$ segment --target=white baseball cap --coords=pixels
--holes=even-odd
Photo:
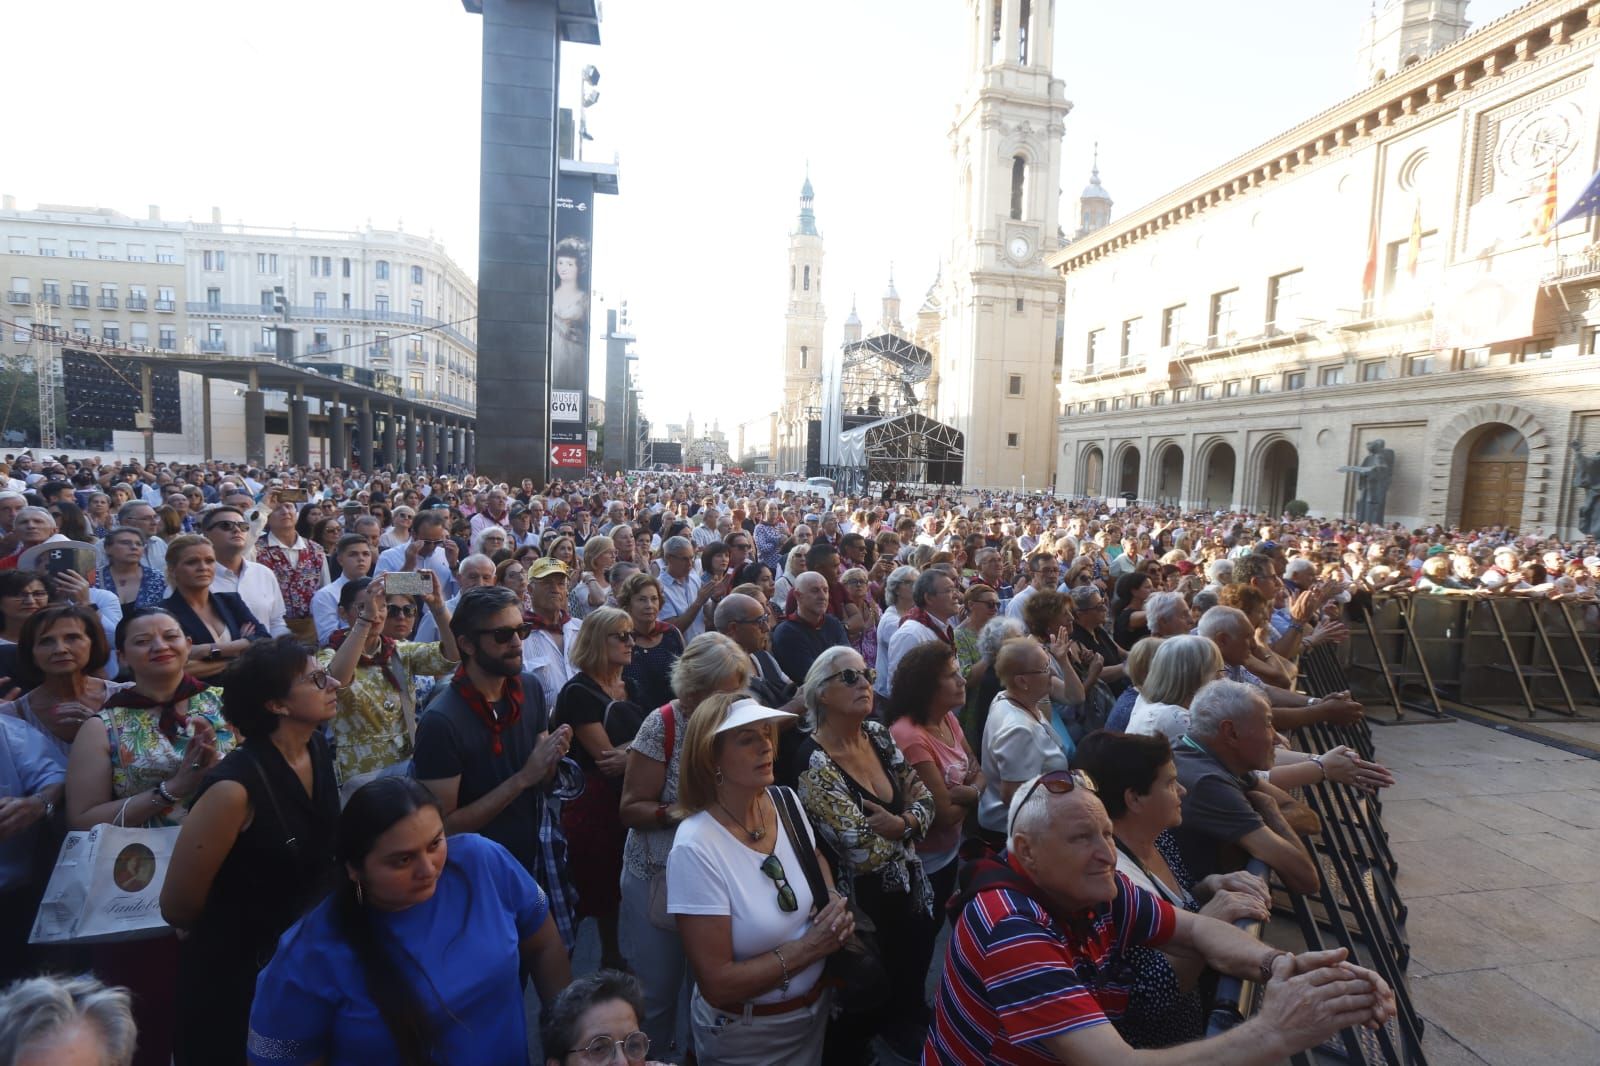
[[[736,701],[730,707],[726,717],[715,731],[715,735],[765,721],[778,721],[780,725],[797,721],[798,717],[792,713],[763,706],[755,700],[747,698]]]

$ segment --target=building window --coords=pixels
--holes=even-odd
[[[1085,369],[1092,370],[1095,365],[1097,353],[1102,341],[1104,329],[1089,331],[1087,339]]]
[[[158,347],[163,350],[174,351],[177,347],[175,327],[170,325],[161,325],[158,331]]]
[[[1019,154],[1012,162],[1010,201],[1010,218],[1014,220],[1022,220],[1025,197],[1026,173],[1026,160]]]
[[[1010,432],[1006,434],[1007,447],[1014,449],[1020,447],[1020,433]]]
[[[389,300],[387,296],[380,295],[374,298],[374,309],[377,315],[382,316],[387,315],[389,311]]]
[[[219,348],[223,345],[223,330],[221,324],[208,324],[208,336],[207,343],[212,346]]]
[[[1334,386],[1344,384],[1345,377],[1343,364],[1321,368],[1318,379],[1321,386]]]
[[[1198,387],[1197,396],[1199,400],[1208,400],[1216,398],[1217,392],[1217,388],[1215,384],[1206,384]]]
[[[1150,394],[1150,406],[1162,406],[1166,404],[1167,400],[1167,394],[1163,391],[1158,391]]]
[[[377,260],[375,267],[375,274],[376,280],[384,281],[389,280],[390,274],[390,265],[388,261],[384,260]]]
[[[1187,402],[1192,398],[1193,392],[1192,387],[1181,387],[1174,390],[1173,401],[1176,405]]]
[[[1144,399],[1141,395],[1134,395],[1129,398],[1129,406],[1136,409],[1142,407]]]
[[[1554,352],[1554,338],[1547,337],[1524,342],[1521,349],[1521,362],[1527,362],[1553,358]]]
[[[1123,410],[1126,405],[1126,401],[1124,397],[1114,397],[1112,401],[1112,409],[1118,411]]]
[[[1023,396],[1023,377],[1019,374],[1008,375],[1007,392],[1007,396],[1018,397]]]
[[[158,245],[156,251],[156,262],[170,264],[177,262],[175,252],[172,246],[168,246]]]
[[[148,262],[145,245],[138,243],[129,243],[127,246],[127,259],[131,262]]]
[[[86,319],[73,319],[72,332],[77,335],[86,338],[92,336],[92,323]]]
[[[1223,382],[1223,397],[1232,398],[1240,396],[1242,391],[1242,382],[1236,379]]]
[[[1125,364],[1131,357],[1143,355],[1143,326],[1142,317],[1136,317],[1122,322],[1121,347],[1121,356]]]
[[[410,301],[411,316],[413,321],[420,323],[423,318],[423,301],[419,299],[414,299]]]
[[[1406,376],[1424,376],[1432,372],[1434,355],[1431,351],[1419,354],[1408,356],[1405,361],[1405,370]]]
[[[1253,379],[1252,384],[1252,392],[1257,395],[1262,395],[1269,394],[1275,391],[1275,382],[1271,376],[1261,376]]]
[[[225,271],[227,267],[227,256],[225,250],[217,250],[214,257],[215,261],[215,269],[218,271]]]
[[[1299,269],[1270,277],[1268,289],[1267,324],[1271,333],[1291,333],[1298,330],[1301,322],[1300,305],[1303,271]]]
[[[1023,312],[1025,309],[1025,298],[1018,296],[1015,301],[1015,311],[1019,313]]]
[[[1180,304],[1164,309],[1162,313],[1161,336],[1161,344],[1163,348],[1169,348],[1181,343],[1184,311],[1186,305]]]
[[[68,300],[70,307],[87,308],[89,304],[89,295],[87,283],[72,282]]]
[[[213,287],[206,289],[207,293],[206,302],[208,311],[220,311],[221,307],[221,292],[220,288]]]
[[[1212,346],[1229,343],[1236,336],[1235,317],[1239,289],[1235,288],[1212,294],[1210,302],[1209,340]]]
[[[131,345],[148,346],[149,340],[148,324],[143,322],[135,322],[130,324],[130,334],[129,338]]]
[[[1305,387],[1306,379],[1306,375],[1304,371],[1287,372],[1284,376],[1284,387],[1285,391],[1299,391]]]
[[[1586,330],[1584,337],[1583,354],[1588,355],[1600,354],[1600,327],[1591,327]]]
[[[115,344],[120,342],[120,327],[118,323],[112,322],[103,322],[101,331],[102,335],[102,340],[108,343]]]
[[[1462,367],[1468,369],[1486,368],[1490,363],[1490,347],[1485,346],[1462,350]]]
[[[327,310],[327,293],[319,291],[313,293],[313,308],[315,313],[321,313]]]
[[[87,241],[81,240],[68,240],[68,246],[69,258],[82,259],[88,258],[88,245]]]
[[[275,312],[274,291],[269,289],[260,291],[261,308],[263,313],[267,314],[271,314]]]
[[[32,321],[31,317],[19,316],[14,321],[12,340],[17,343],[26,343],[30,341]]]
[[[347,256],[341,259],[342,269],[342,277],[348,278],[352,276],[351,271],[351,260]]]
[[[264,326],[261,330],[260,347],[266,350],[272,351],[276,351],[276,341],[277,337],[275,329],[270,326]]]
[[[257,274],[279,274],[279,262],[277,253],[257,253]]]
[[[343,293],[341,307],[344,310],[351,310],[351,294],[347,293]]]
[[[1104,413],[1107,409],[1107,401],[1104,399],[1095,400],[1095,411],[1098,413]]]
[[[309,259],[309,272],[310,276],[315,277],[319,275],[319,257],[313,255]]]
[[[424,282],[424,272],[422,266],[414,264],[411,268],[411,282],[415,285],[422,285]]]
[[[158,290],[156,305],[156,311],[175,312],[175,289],[171,287],[161,286]]]
[[[116,260],[120,258],[117,245],[113,242],[105,241],[101,241],[97,243],[97,250],[98,258],[102,260]]]
[[[803,286],[803,291],[810,291],[811,285],[811,269],[810,265],[804,265],[802,273]]]
[[[1385,361],[1375,360],[1360,364],[1360,380],[1364,382],[1380,381],[1385,379],[1387,375],[1387,366]]]
[[[1439,240],[1437,231],[1428,231],[1421,233],[1416,252],[1412,253],[1410,237],[1391,243],[1387,246],[1386,265],[1386,294],[1399,289],[1403,291],[1417,279],[1431,278],[1437,274],[1439,266]]]
[[[347,349],[351,348],[353,345],[353,337],[351,333],[345,332],[342,336],[342,348]]]
[[[808,356],[808,346],[801,346],[800,351],[800,369],[804,370],[807,368]]]

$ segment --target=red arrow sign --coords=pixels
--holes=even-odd
[[[557,444],[552,446],[550,455],[552,466],[567,468],[587,468],[587,449],[585,445],[577,444]]]

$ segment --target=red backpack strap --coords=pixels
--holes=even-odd
[[[665,730],[665,743],[664,764],[669,765],[671,759],[675,741],[675,712],[670,702],[661,707]]]

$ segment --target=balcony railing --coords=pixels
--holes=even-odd
[[[1560,256],[1553,271],[1545,275],[1543,280],[1545,284],[1570,282],[1589,278],[1600,274],[1600,244],[1588,246],[1580,252]]]
[[[391,355],[391,348],[386,344],[368,345],[368,354],[370,358],[386,360],[390,359]]]
[[[145,311],[148,307],[148,298],[141,296],[130,296],[127,300],[127,308],[131,310]]]
[[[7,299],[9,303],[25,305],[32,303],[32,297],[30,293],[25,291],[7,291]]]
[[[277,351],[276,344],[271,342],[271,344],[257,341],[252,346],[252,350],[253,354],[262,355],[275,355]]]
[[[86,309],[90,306],[89,296],[85,293],[73,293],[68,296],[68,305],[75,308],[82,308]]]
[[[61,306],[61,298],[58,290],[47,290],[39,294],[38,301],[46,305],[56,307]]]
[[[117,297],[103,295],[98,298],[98,307],[102,309],[116,309],[119,305],[119,301]]]
[[[289,319],[304,321],[333,321],[359,323],[394,323],[429,329],[454,340],[476,353],[476,342],[455,327],[433,317],[386,309],[309,307],[294,304],[289,311]],[[276,312],[256,304],[213,303],[205,301],[189,301],[187,307],[188,313],[253,317],[275,317]]]
[[[319,356],[329,354],[332,350],[332,346],[327,343],[315,343],[306,347],[305,354],[309,356]]]
[[[154,309],[159,312],[174,312],[176,301],[169,299],[158,299],[154,301]]]
[[[225,341],[217,340],[206,340],[201,342],[200,346],[202,353],[213,354],[226,354],[227,350],[227,346]]]

